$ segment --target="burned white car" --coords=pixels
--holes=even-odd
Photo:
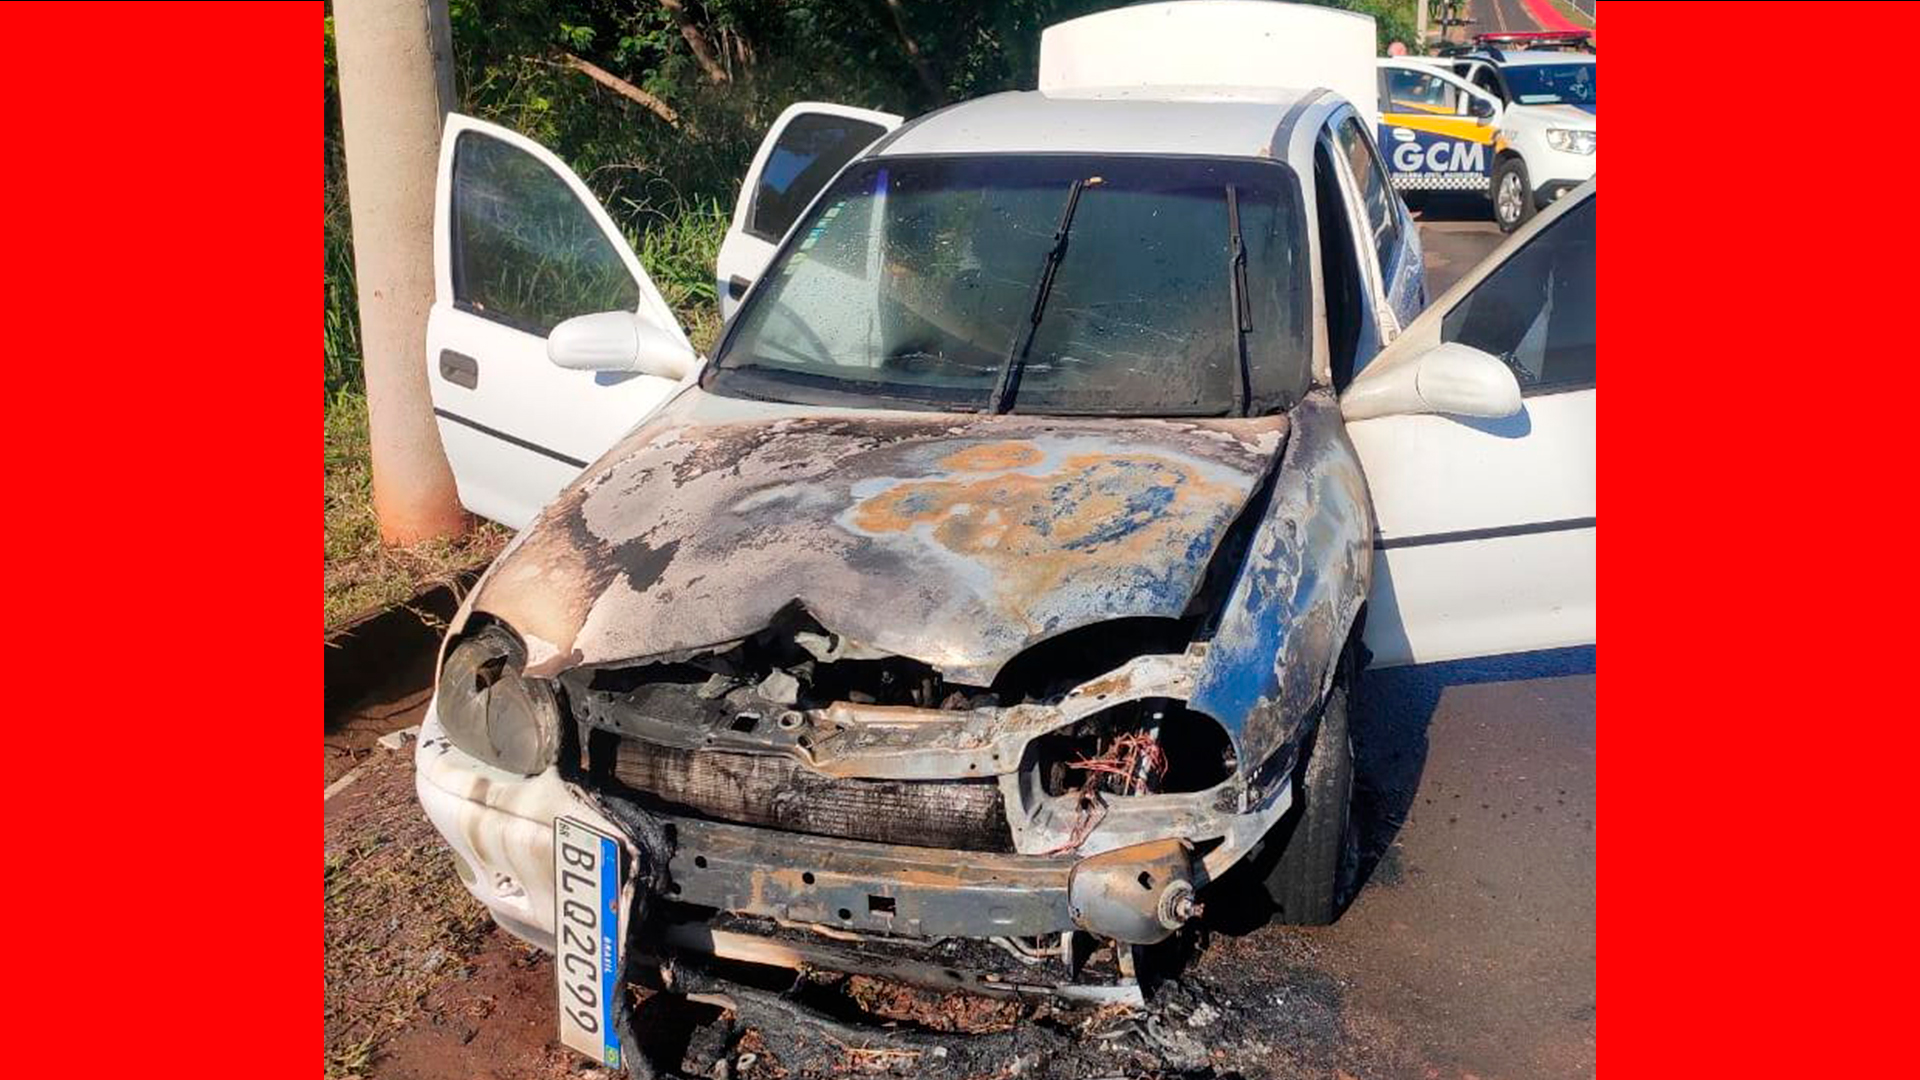
[[[529,190],[584,193],[556,160],[508,131],[456,116],[449,122],[441,192],[442,298],[430,337],[443,430],[468,505],[511,519],[503,466],[475,467],[461,440],[494,438],[485,452],[572,461],[572,471],[476,587],[451,627],[417,757],[421,804],[452,846],[466,884],[505,928],[555,953],[564,1037],[610,1064],[623,1060],[623,981],[649,976],[694,989],[715,961],[881,974],[940,989],[1136,1000],[1135,954],[1200,916],[1212,882],[1253,859],[1280,919],[1327,922],[1341,904],[1353,762],[1346,723],[1384,532],[1348,419],[1513,416],[1523,405],[1511,363],[1454,340],[1399,357],[1380,354],[1426,303],[1417,236],[1352,105],[1331,91],[1149,92],[1056,87],[971,101],[885,132],[860,132],[842,111],[789,114],[838,120],[844,139],[798,139],[833,163],[748,288],[710,360],[696,358],[590,200],[571,247],[579,272],[564,302],[503,286],[538,239],[520,227]],[[592,460],[475,420],[447,386],[489,385],[476,359],[532,342],[546,368],[617,391],[643,381],[666,401]],[[1451,618],[1412,592],[1389,612],[1387,650],[1402,662],[1445,651],[1423,622]],[[1576,615],[1476,649],[1568,643],[1592,632]],[[786,132],[775,129],[741,198],[759,199]]]

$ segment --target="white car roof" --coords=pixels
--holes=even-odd
[[[929,114],[903,128],[879,147],[875,156],[1031,153],[1148,154],[1253,157],[1286,157],[1273,144],[1292,108],[1317,94],[1322,97],[1311,104],[1330,109],[1345,100],[1327,91],[1305,90],[1197,88],[1189,91],[1166,87],[1077,90],[1070,95],[1051,95],[1036,91],[1005,92],[968,101]]]
[[[1503,60],[1496,62],[1498,66],[1523,66],[1545,64],[1594,64],[1597,58],[1591,54],[1573,53],[1548,50],[1530,50],[1528,51],[1503,51]]]

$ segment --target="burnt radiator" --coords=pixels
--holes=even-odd
[[[789,757],[708,750],[683,750],[624,738],[617,740],[610,771],[615,791],[647,807],[715,820],[846,839],[915,846],[1001,852],[1014,850],[997,781],[989,780],[909,781],[834,778],[815,773]]]

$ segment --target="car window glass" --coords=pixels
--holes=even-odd
[[[1534,64],[1508,68],[1506,77],[1517,102],[1525,105],[1548,104],[1565,104],[1577,106],[1593,106],[1597,104],[1597,63],[1571,63],[1567,64]]]
[[[1361,323],[1362,291],[1344,200],[1329,194],[1317,200],[1318,223],[1330,366],[1334,387],[1343,390],[1352,376]],[[1330,193],[1337,190],[1330,140],[1323,136],[1316,143],[1314,159],[1315,186],[1321,192]]]
[[[1121,184],[1105,183],[1086,189],[1074,218],[1072,240],[1058,272],[1018,390],[1021,406],[1036,412],[1092,412],[1113,399],[1158,400],[1168,412],[1216,411],[1239,362],[1227,276],[1230,231],[1223,189],[1129,190]],[[1143,261],[1158,285],[1151,291],[1139,289]]]
[[[1359,189],[1367,227],[1383,274],[1391,273],[1392,257],[1400,241],[1399,225],[1394,205],[1397,197],[1393,194],[1387,174],[1358,120],[1348,118],[1340,124],[1336,132],[1340,146]]]
[[[809,112],[795,117],[779,135],[763,167],[753,197],[747,231],[772,243],[781,239],[807,204],[848,161],[886,131],[880,126],[863,120]]]
[[[1525,393],[1582,388],[1595,386],[1594,266],[1596,198],[1591,197],[1550,224],[1483,281],[1443,318],[1442,341],[1463,343],[1501,358],[1514,372]]]
[[[1498,77],[1491,67],[1484,65],[1476,67],[1472,82],[1477,86],[1491,93],[1504,102],[1506,98]]]
[[[639,287],[614,246],[587,208],[558,174],[526,152],[479,132],[464,132],[457,143],[451,185],[451,260],[455,305],[461,309],[543,336],[561,321],[582,314],[639,308]]]
[[[1249,406],[1260,411],[1289,407],[1306,390],[1310,374],[1309,301],[1295,179],[1278,163],[1036,154],[869,160],[843,174],[798,225],[735,320],[703,385],[759,397],[822,403],[912,403],[965,408],[987,407],[1012,357],[1032,334],[1009,404],[1014,412],[1216,416],[1231,411],[1239,362],[1226,193],[1238,195],[1246,263]],[[1081,192],[1043,305],[1039,292],[1075,180]]]
[[[1437,74],[1405,68],[1387,68],[1386,72],[1387,92],[1389,111],[1404,112],[1420,112],[1454,116],[1460,109],[1460,91],[1455,85],[1440,78]]]

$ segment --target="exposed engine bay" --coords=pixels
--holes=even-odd
[[[566,800],[627,849],[624,977],[667,979],[725,964],[869,974],[935,989],[1089,1002],[1140,1001],[1139,951],[1176,935],[1205,911],[1204,889],[1257,848],[1296,801],[1294,779],[1314,714],[1357,627],[1369,552],[1365,492],[1330,399],[1311,398],[1285,416],[1232,421],[1112,423],[1055,418],[802,415],[740,423],[735,401],[719,425],[694,405],[668,407],[549,507],[498,561],[454,621],[435,704],[451,746],[540,787],[535,822]],[[552,941],[551,887],[539,882],[515,908],[470,883],[503,925],[541,945]],[[440,811],[456,850],[484,863],[485,826],[451,800]],[[499,805],[516,797],[434,760],[421,780]]]

